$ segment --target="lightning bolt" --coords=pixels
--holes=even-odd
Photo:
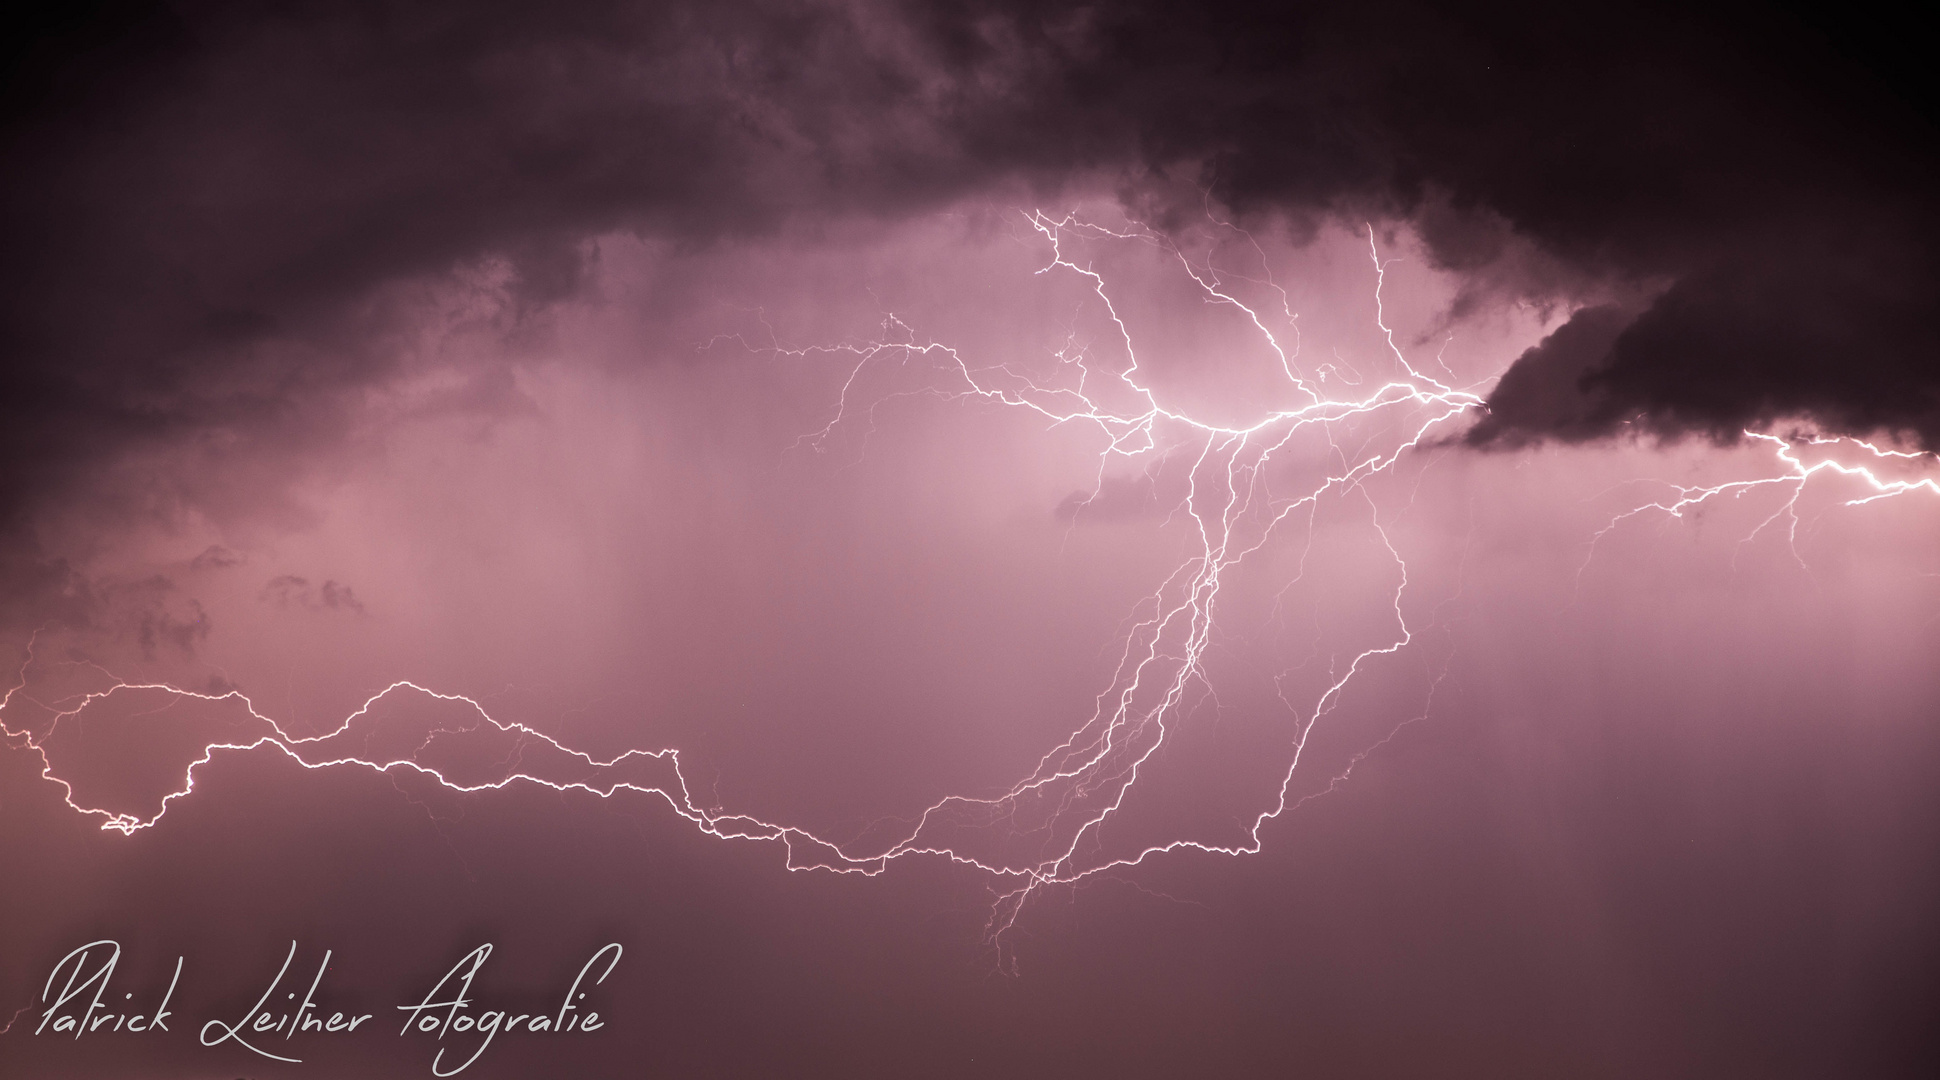
[[[1789,551],[1800,568],[1808,568],[1797,548],[1800,501],[1812,479],[1819,476],[1846,478],[1856,483],[1860,493],[1841,502],[1849,508],[1921,492],[1940,495],[1940,482],[1930,475],[1898,480],[1884,475],[1885,468],[1940,464],[1940,458],[1931,453],[1901,451],[1849,436],[1828,436],[1806,433],[1780,434],[1744,429],[1744,438],[1770,448],[1778,467],[1775,475],[1704,486],[1659,481],[1671,490],[1664,496],[1643,502],[1617,514],[1591,538],[1577,581],[1594,557],[1596,545],[1630,519],[1653,514],[1680,519],[1711,502],[1772,488],[1786,495],[1782,502],[1740,542],[1740,547],[1783,520]],[[1814,461],[1805,460],[1805,448],[1847,448],[1858,456],[1857,462],[1844,462],[1829,454]]]
[[[1306,800],[1336,789],[1362,759],[1428,711],[1447,666],[1437,675],[1420,712],[1350,759],[1323,790],[1295,798],[1293,782],[1311,737],[1369,670],[1411,647],[1424,626],[1410,615],[1410,570],[1370,485],[1482,407],[1492,377],[1470,386],[1435,379],[1411,362],[1388,324],[1383,298],[1389,264],[1367,228],[1377,326],[1388,353],[1364,372],[1339,359],[1308,371],[1301,361],[1298,322],[1285,290],[1271,280],[1226,272],[1143,226],[1114,228],[1038,211],[1022,216],[1048,253],[1038,275],[1072,275],[1101,307],[1124,361],[1101,362],[1074,332],[1046,372],[1013,365],[975,366],[953,346],[923,339],[897,315],[885,316],[880,340],[796,349],[772,345],[762,350],[792,362],[838,358],[849,367],[826,425],[796,443],[804,452],[826,452],[851,427],[871,428],[875,411],[912,394],[1028,411],[1051,429],[1081,428],[1099,439],[1097,482],[1078,512],[1100,496],[1112,461],[1184,467],[1186,492],[1172,513],[1192,537],[1179,564],[1133,609],[1109,680],[1088,716],[1008,789],[986,797],[950,795],[859,840],[845,840],[705,804],[697,798],[678,749],[634,750],[598,759],[524,724],[499,721],[476,699],[400,680],[380,690],[328,732],[294,735],[238,690],[203,693],[162,683],[129,683],[98,667],[80,672],[94,687],[45,702],[28,693],[38,661],[30,640],[16,683],[0,701],[0,731],[11,746],[40,754],[43,778],[61,788],[70,809],[128,837],[155,826],[176,801],[194,794],[198,772],[220,755],[273,753],[308,769],[360,768],[388,775],[410,774],[454,792],[476,793],[525,784],[612,799],[626,792],[658,799],[709,837],[781,844],[786,869],[876,875],[901,858],[945,859],[986,875],[993,897],[987,935],[1002,957],[1005,937],[1036,894],[1183,849],[1232,856],[1259,852],[1265,825]],[[1178,835],[1119,847],[1105,836],[1163,747],[1217,691],[1206,666],[1227,580],[1240,565],[1312,522],[1324,506],[1362,511],[1393,574],[1384,603],[1385,639],[1358,649],[1304,696],[1275,680],[1285,714],[1285,773],[1233,842],[1216,843]],[[1277,360],[1290,405],[1262,410],[1244,422],[1216,423],[1166,399],[1150,380],[1104,274],[1071,252],[1084,241],[1150,245],[1177,265],[1208,303],[1237,311]],[[45,744],[56,729],[110,698],[141,694],[238,710],[245,737],[208,743],[151,816],[84,805],[54,768]],[[1746,438],[1774,448],[1777,474],[1705,487],[1681,485],[1618,514],[1590,540],[1590,550],[1625,522],[1650,512],[1677,518],[1709,502],[1771,487],[1788,497],[1746,540],[1784,521],[1796,553],[1799,498],[1816,476],[1841,476],[1863,487],[1849,507],[1920,491],[1940,495],[1934,478],[1890,479],[1885,468],[1933,465],[1933,458],[1853,439],[1746,431]],[[451,715],[386,751],[384,713],[410,701],[441,704]],[[866,396],[868,373],[891,366],[925,368],[931,376],[921,389]],[[461,744],[493,752],[494,775],[468,779],[436,761],[440,753]],[[1287,476],[1313,464],[1311,446],[1326,466],[1312,482],[1290,485]],[[1237,281],[1278,297],[1277,309],[1248,304]],[[1861,457],[1855,465],[1832,456],[1843,449]]]

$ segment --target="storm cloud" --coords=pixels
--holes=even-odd
[[[388,374],[366,302],[377,285],[494,254],[511,260],[522,301],[540,305],[580,286],[584,237],[623,228],[693,243],[837,214],[900,215],[1016,180],[1048,194],[1082,176],[1105,176],[1159,223],[1200,185],[1239,211],[1416,217],[1443,262],[1486,277],[1506,234],[1536,243],[1569,280],[1494,282],[1536,296],[1597,279],[1655,296],[1600,357],[1568,359],[1585,400],[1548,415],[1511,396],[1476,441],[1601,437],[1626,422],[1726,436],[1745,423],[1803,413],[1836,430],[1892,429],[1940,444],[1934,363],[1935,225],[1927,184],[1935,141],[1904,30],[1879,12],[1820,25],[1785,7],[1640,5],[1592,13],[1550,5],[982,4],[53,4],[17,15],[9,61],[0,234],[5,246],[0,502],[8,517],[130,448],[222,429],[257,444],[333,436],[335,395]],[[1539,350],[1506,385],[1560,379]]]
[[[1906,16],[1768,5],[837,1],[186,3],[51,4],[8,15],[0,210],[0,638],[12,655],[0,780],[0,878],[0,1009],[29,1003],[56,959],[84,940],[126,941],[130,990],[186,955],[182,1017],[239,1016],[290,944],[337,952],[325,989],[382,1014],[485,939],[500,943],[491,985],[551,997],[593,947],[626,941],[609,1030],[573,1051],[507,1041],[499,1075],[1214,1076],[1931,1076],[1940,973],[1933,488],[1785,468],[1843,453],[1930,485],[1930,463],[1796,438],[1784,458],[1742,428],[1793,424],[1940,445],[1927,59]],[[23,1020],[6,1052],[36,1075],[147,1076],[243,1063],[179,1042],[31,1041]],[[1095,829],[1071,825],[1112,783],[990,801],[1101,732],[1115,700],[1142,717],[1105,763],[1139,784]],[[318,1050],[328,1075],[422,1075],[427,1044],[390,1036]],[[1084,872],[999,930],[1011,872],[1065,843]],[[553,788],[622,758],[689,797]],[[874,875],[801,873],[822,847],[871,863],[906,823],[930,832]],[[695,828],[694,807],[787,828],[753,842]],[[1380,404],[1310,424],[1299,384]],[[1081,398],[1123,416],[1055,419]]]

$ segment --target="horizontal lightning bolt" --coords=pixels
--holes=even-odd
[[[1483,404],[1485,383],[1461,389],[1422,373],[1396,343],[1381,303],[1387,268],[1368,229],[1377,325],[1392,357],[1391,371],[1348,379],[1333,362],[1310,374],[1301,367],[1296,317],[1278,284],[1255,281],[1280,297],[1280,310],[1268,313],[1244,303],[1210,259],[1197,265],[1164,237],[1137,227],[1122,231],[1035,211],[1024,218],[1049,247],[1040,274],[1075,274],[1102,305],[1126,355],[1122,367],[1102,368],[1075,341],[1057,354],[1053,378],[1003,366],[975,368],[952,346],[919,340],[901,318],[887,316],[880,341],[768,351],[794,359],[843,356],[851,363],[829,422],[797,445],[824,451],[838,430],[904,393],[886,395],[863,406],[854,400],[865,372],[876,365],[925,361],[941,372],[941,381],[915,393],[1029,410],[1053,427],[1084,426],[1102,436],[1096,499],[1110,459],[1173,455],[1191,461],[1180,511],[1191,522],[1191,553],[1136,607],[1110,682],[1089,716],[1007,791],[985,799],[951,794],[922,810],[892,837],[866,846],[698,803],[678,749],[634,750],[599,759],[525,725],[499,721],[477,700],[400,680],[377,692],[328,733],[297,737],[238,690],[203,694],[162,683],[129,683],[96,668],[103,686],[49,705],[46,731],[9,726],[9,712],[35,664],[32,641],[17,684],[0,701],[0,731],[14,746],[40,753],[43,778],[61,787],[67,806],[126,836],[157,825],[174,802],[195,792],[197,772],[220,754],[277,753],[305,768],[412,772],[455,792],[482,792],[522,784],[611,798],[625,791],[655,797],[710,837],[781,843],[787,868],[873,875],[909,855],[942,858],[989,875],[995,897],[987,933],[997,946],[1035,893],[1181,849],[1229,855],[1259,852],[1263,826],[1296,805],[1291,786],[1310,736],[1370,666],[1409,647],[1417,635],[1405,609],[1410,574],[1366,485]],[[1277,794],[1243,829],[1244,839],[1227,845],[1175,837],[1110,856],[1098,839],[1194,701],[1215,693],[1204,665],[1225,578],[1234,566],[1268,546],[1289,519],[1312,514],[1327,500],[1362,504],[1394,570],[1389,640],[1361,650],[1311,699],[1296,703],[1280,691],[1289,716],[1286,769]],[[1215,423],[1168,402],[1145,378],[1130,332],[1100,272],[1068,255],[1068,241],[1081,238],[1155,245],[1174,258],[1209,303],[1235,308],[1272,351],[1298,404],[1265,411],[1249,423]],[[249,739],[209,743],[150,817],[83,805],[48,757],[44,744],[56,726],[110,697],[145,691],[185,701],[238,703],[257,732]],[[1876,467],[1889,461],[1932,464],[1932,456],[1889,450],[1863,440],[1744,433],[1774,448],[1780,475],[1703,487],[1671,485],[1671,493],[1620,513],[1591,539],[1590,548],[1627,519],[1654,511],[1676,517],[1713,499],[1771,487],[1790,496],[1752,535],[1788,516],[1796,540],[1798,499],[1813,476],[1836,473],[1869,488],[1851,507],[1920,490],[1940,495],[1935,479],[1886,480]],[[414,750],[387,756],[353,752],[358,727],[382,702],[411,695],[461,706],[469,718],[459,726],[435,726]],[[438,737],[509,738],[501,777],[466,784],[419,759]],[[1269,467],[1291,455],[1294,436],[1309,429],[1324,435],[1335,467],[1302,491],[1276,492]],[[977,854],[951,836],[978,828],[1037,838],[1034,851],[1006,856]],[[1803,460],[1801,447],[1835,445],[1867,457],[1861,464]],[[1355,424],[1377,415],[1390,422],[1348,446]],[[1332,790],[1379,744],[1357,753],[1319,795]],[[1329,396],[1332,383],[1364,389],[1356,397]],[[1132,406],[1108,408],[1107,391]]]

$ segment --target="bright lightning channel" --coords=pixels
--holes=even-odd
[[[1262,284],[1280,297],[1280,310],[1266,314],[1242,301],[1210,260],[1199,266],[1161,235],[1136,227],[1123,231],[1035,211],[1024,218],[1049,247],[1040,274],[1075,274],[1101,303],[1128,358],[1121,370],[1099,370],[1076,345],[1057,353],[1058,371],[1076,374],[1048,384],[1005,365],[975,369],[950,345],[917,342],[908,326],[892,315],[883,323],[888,341],[774,352],[799,357],[842,355],[853,361],[828,424],[800,441],[818,451],[864,408],[851,401],[865,372],[876,365],[919,358],[938,364],[952,383],[919,392],[1030,410],[1056,426],[1082,425],[1103,434],[1096,499],[1110,459],[1174,453],[1192,460],[1182,509],[1195,536],[1189,555],[1138,605],[1112,675],[1091,716],[1042,756],[1034,771],[995,797],[947,796],[925,809],[894,839],[862,848],[797,827],[703,805],[694,798],[678,749],[632,750],[601,760],[525,725],[499,721],[478,700],[400,680],[373,695],[330,732],[306,737],[290,733],[239,690],[205,694],[162,683],[129,683],[97,668],[104,686],[54,703],[37,703],[50,717],[43,732],[6,723],[17,694],[24,697],[35,660],[31,643],[17,683],[0,701],[0,731],[12,746],[40,754],[43,778],[61,787],[67,806],[126,836],[155,826],[173,803],[194,793],[197,770],[222,753],[275,752],[308,769],[351,767],[414,772],[453,792],[481,792],[523,783],[610,798],[627,791],[657,797],[708,836],[782,843],[787,869],[875,875],[906,856],[940,857],[989,875],[995,898],[986,933],[997,947],[1035,893],[1181,849],[1230,855],[1259,852],[1261,827],[1289,810],[1292,782],[1310,735],[1369,666],[1410,646],[1416,633],[1404,610],[1409,574],[1365,485],[1458,420],[1483,408],[1489,380],[1458,389],[1411,365],[1385,320],[1386,265],[1368,228],[1376,323],[1394,360],[1389,376],[1356,397],[1330,396],[1326,385],[1368,386],[1372,378],[1348,382],[1331,362],[1309,374],[1300,364],[1297,322],[1285,292],[1268,277]],[[1244,840],[1224,845],[1177,837],[1111,856],[1098,839],[1197,696],[1214,692],[1204,665],[1224,579],[1231,569],[1267,546],[1290,518],[1312,514],[1328,497],[1363,500],[1395,574],[1390,639],[1359,652],[1312,699],[1296,703],[1280,692],[1290,717],[1289,760],[1275,799],[1244,828]],[[1274,354],[1297,403],[1242,425],[1214,423],[1167,402],[1144,378],[1132,337],[1102,273],[1076,261],[1066,247],[1080,238],[1154,244],[1173,257],[1209,303],[1236,308]],[[82,805],[44,750],[55,728],[109,697],[144,690],[187,701],[240,703],[258,732],[253,739],[208,743],[150,817]],[[1747,438],[1773,447],[1779,474],[1704,487],[1672,485],[1672,493],[1620,513],[1592,538],[1590,548],[1630,518],[1654,512],[1677,517],[1714,499],[1770,487],[1790,496],[1752,535],[1785,520],[1796,541],[1798,500],[1813,476],[1832,472],[1870,489],[1847,506],[1923,491],[1940,495],[1935,479],[1887,480],[1878,467],[1890,462],[1933,464],[1933,455],[1890,450],[1865,441],[1746,431]],[[434,727],[413,751],[386,756],[352,752],[353,729],[382,702],[405,694],[462,706],[473,716],[461,726]],[[417,759],[437,737],[495,732],[515,743],[501,778],[466,784]],[[1298,433],[1312,429],[1325,435],[1337,467],[1303,491],[1276,494],[1266,475]],[[1029,855],[975,855],[948,837],[962,828],[1005,828],[1041,838]],[[1858,452],[1863,462],[1805,461],[1801,448],[1835,445]],[[1377,414],[1395,422],[1347,449],[1340,433]],[[1130,408],[1108,408],[1093,387],[1112,384]],[[1322,793],[1332,790],[1372,748],[1355,755]]]

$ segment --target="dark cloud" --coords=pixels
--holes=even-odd
[[[1518,359],[1490,399],[1491,415],[1469,433],[1476,445],[1512,445],[1544,437],[1575,441],[1604,437],[1631,423],[1664,436],[1696,434],[1728,442],[1747,428],[1791,417],[1803,417],[1829,430],[1849,434],[1888,433],[1940,449],[1940,343],[1930,313],[1940,309],[1940,275],[1931,263],[1927,236],[1851,236],[1830,244],[1799,236],[1782,251],[1721,256],[1684,273],[1652,303],[1635,313],[1600,307],[1580,311],[1561,332]]]
[[[1489,414],[1468,433],[1471,443],[1519,445],[1547,436],[1570,440],[1584,440],[1607,433],[1617,418],[1609,414],[1609,403],[1590,388],[1590,376],[1601,369],[1624,328],[1637,316],[1617,306],[1604,305],[1581,310],[1538,345],[1526,351],[1504,375],[1491,397]]]
[[[159,445],[268,463],[338,438],[363,388],[395,374],[373,288],[488,256],[510,260],[515,308],[532,311],[581,287],[588,234],[630,228],[692,244],[838,214],[902,215],[1005,182],[1051,190],[1079,175],[1116,177],[1130,200],[1163,224],[1194,176],[1237,211],[1418,217],[1436,256],[1488,288],[1552,299],[1592,281],[1657,297],[1598,358],[1551,348],[1525,356],[1479,438],[1597,437],[1634,418],[1665,432],[1721,432],[1784,413],[1805,413],[1836,429],[1895,428],[1940,446],[1931,174],[1935,146],[1910,24],[1875,10],[1820,22],[1791,7],[1353,4],[987,3],[112,3],[16,9],[8,56],[0,224],[0,516],[13,520],[51,494],[87,490],[108,464]],[[1570,382],[1584,397],[1548,414],[1528,389]],[[1542,259],[1505,274],[1506,236],[1531,241]]]
[[[160,573],[136,578],[85,575],[63,558],[46,558],[31,541],[15,538],[11,544],[0,544],[0,629],[16,641],[39,640],[69,657],[127,661],[185,661],[193,658],[212,630],[212,620],[196,598],[184,595],[174,580]]]
[[[175,583],[167,577],[155,575],[138,581],[110,584],[103,588],[110,609],[128,629],[146,659],[155,659],[160,651],[167,649],[184,656],[193,656],[197,643],[208,638],[210,622],[200,603],[192,598],[177,600]]]
[[[298,607],[313,610],[346,611],[361,615],[365,613],[364,605],[359,601],[350,587],[332,580],[326,580],[320,585],[314,585],[307,579],[298,575],[284,574],[273,578],[266,584],[259,597],[262,602],[273,603],[279,607]]]
[[[1928,65],[1915,53],[1910,15],[1869,8],[1824,16],[1791,5],[1451,5],[1374,3],[1301,7],[1289,15],[1242,4],[1206,14],[1142,7],[1101,31],[1098,63],[1073,69],[1069,97],[1119,119],[1147,163],[1202,157],[1219,195],[1238,207],[1413,217],[1438,258],[1499,298],[1582,295],[1655,296],[1614,339],[1606,310],[1586,315],[1595,325],[1522,359],[1523,369],[1560,361],[1562,369],[1517,373],[1478,440],[1604,437],[1631,423],[1663,433],[1729,436],[1745,425],[1800,413],[1839,431],[1892,430],[1940,447],[1940,331],[1930,316],[1940,295],[1940,227],[1928,179],[1937,160]],[[1549,415],[1534,410],[1529,387],[1578,379],[1582,398]],[[1507,238],[1533,241],[1541,258],[1516,267]],[[1609,341],[1603,356],[1577,355],[1590,337]]]
[[[0,531],[0,627],[11,635],[27,634],[42,625],[85,626],[98,608],[98,598],[84,575],[75,570],[65,558],[47,556],[30,535]]]
[[[245,561],[242,555],[221,545],[211,545],[190,562],[190,568],[196,571],[228,569],[241,564]]]
[[[1661,431],[1695,431],[1727,439],[1746,426],[1802,412],[1837,431],[1863,433],[1879,429],[1912,434],[1930,448],[1940,449],[1940,355],[1931,313],[1940,310],[1940,280],[1929,267],[1895,265],[1899,251],[1874,249],[1857,252],[1814,252],[1804,259],[1733,265],[1697,272],[1681,280],[1617,337],[1606,361],[1583,380],[1605,418],[1635,407]]]

